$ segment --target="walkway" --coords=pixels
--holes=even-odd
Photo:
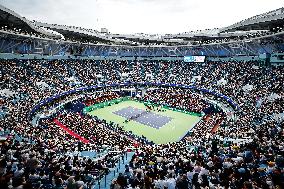
[[[74,132],[70,129],[61,123],[58,119],[54,119],[53,121],[61,128],[67,132],[67,133],[83,142],[84,143],[89,143],[89,140],[86,139],[78,134]]]
[[[129,164],[133,155],[134,155],[134,152],[127,152],[123,159],[122,157],[120,157],[120,161],[118,162],[116,167],[110,170],[109,174],[103,177],[101,180],[97,181],[96,182],[92,189],[110,189],[110,186],[113,179],[118,177],[119,173],[124,173],[125,169],[125,165]]]

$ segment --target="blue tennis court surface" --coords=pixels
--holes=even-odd
[[[142,124],[158,129],[162,127],[171,121],[172,119],[171,117],[160,115],[153,112],[148,112],[144,110],[136,108],[130,106],[114,112],[113,113],[115,114],[123,117],[126,119],[130,119],[131,121],[135,121]]]

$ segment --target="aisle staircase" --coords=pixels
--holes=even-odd
[[[110,189],[111,183],[113,179],[118,177],[119,173],[124,173],[125,169],[125,165],[129,164],[133,155],[134,155],[134,152],[128,152],[124,155],[126,156],[121,157],[119,161],[116,166],[112,169],[110,171],[107,175],[104,176],[99,180],[95,182],[91,189]]]

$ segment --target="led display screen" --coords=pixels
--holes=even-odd
[[[197,62],[201,63],[205,61],[205,56],[185,56],[184,58],[184,62]]]

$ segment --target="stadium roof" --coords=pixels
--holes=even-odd
[[[24,30],[34,32],[35,30],[34,26],[30,25],[28,20],[23,17],[22,17],[13,11],[4,7],[5,6],[0,5],[0,22],[1,26],[6,26],[11,28],[15,27],[16,28],[21,28]]]
[[[269,30],[276,27],[283,27],[284,25],[284,7],[277,9],[269,12],[254,16],[250,18],[246,19],[224,28],[220,29],[220,32],[237,31],[244,30],[242,31],[257,30],[261,30],[265,29]]]
[[[176,34],[157,35],[139,33],[141,34],[115,34],[107,32],[101,32],[91,29],[87,29],[80,27],[45,23],[34,21],[30,21],[11,10],[0,5],[0,26],[10,29],[16,28],[18,30],[37,33],[41,34],[49,38],[64,39],[82,43],[104,44],[113,45],[111,44],[120,45],[135,45],[133,46],[142,45],[168,45],[172,46],[177,45],[197,45],[201,43],[218,43],[222,40],[230,41],[235,39],[253,36],[257,37],[263,34],[265,35],[267,31],[278,26],[283,29],[284,23],[284,8],[280,8],[275,10],[246,19],[227,27],[193,31]]]
[[[45,35],[49,37],[58,37],[58,36],[46,31],[43,29],[35,25],[30,21],[24,17],[23,17],[11,10],[1,5],[0,6],[0,26],[9,29],[17,29],[28,32],[32,32],[41,34]]]

